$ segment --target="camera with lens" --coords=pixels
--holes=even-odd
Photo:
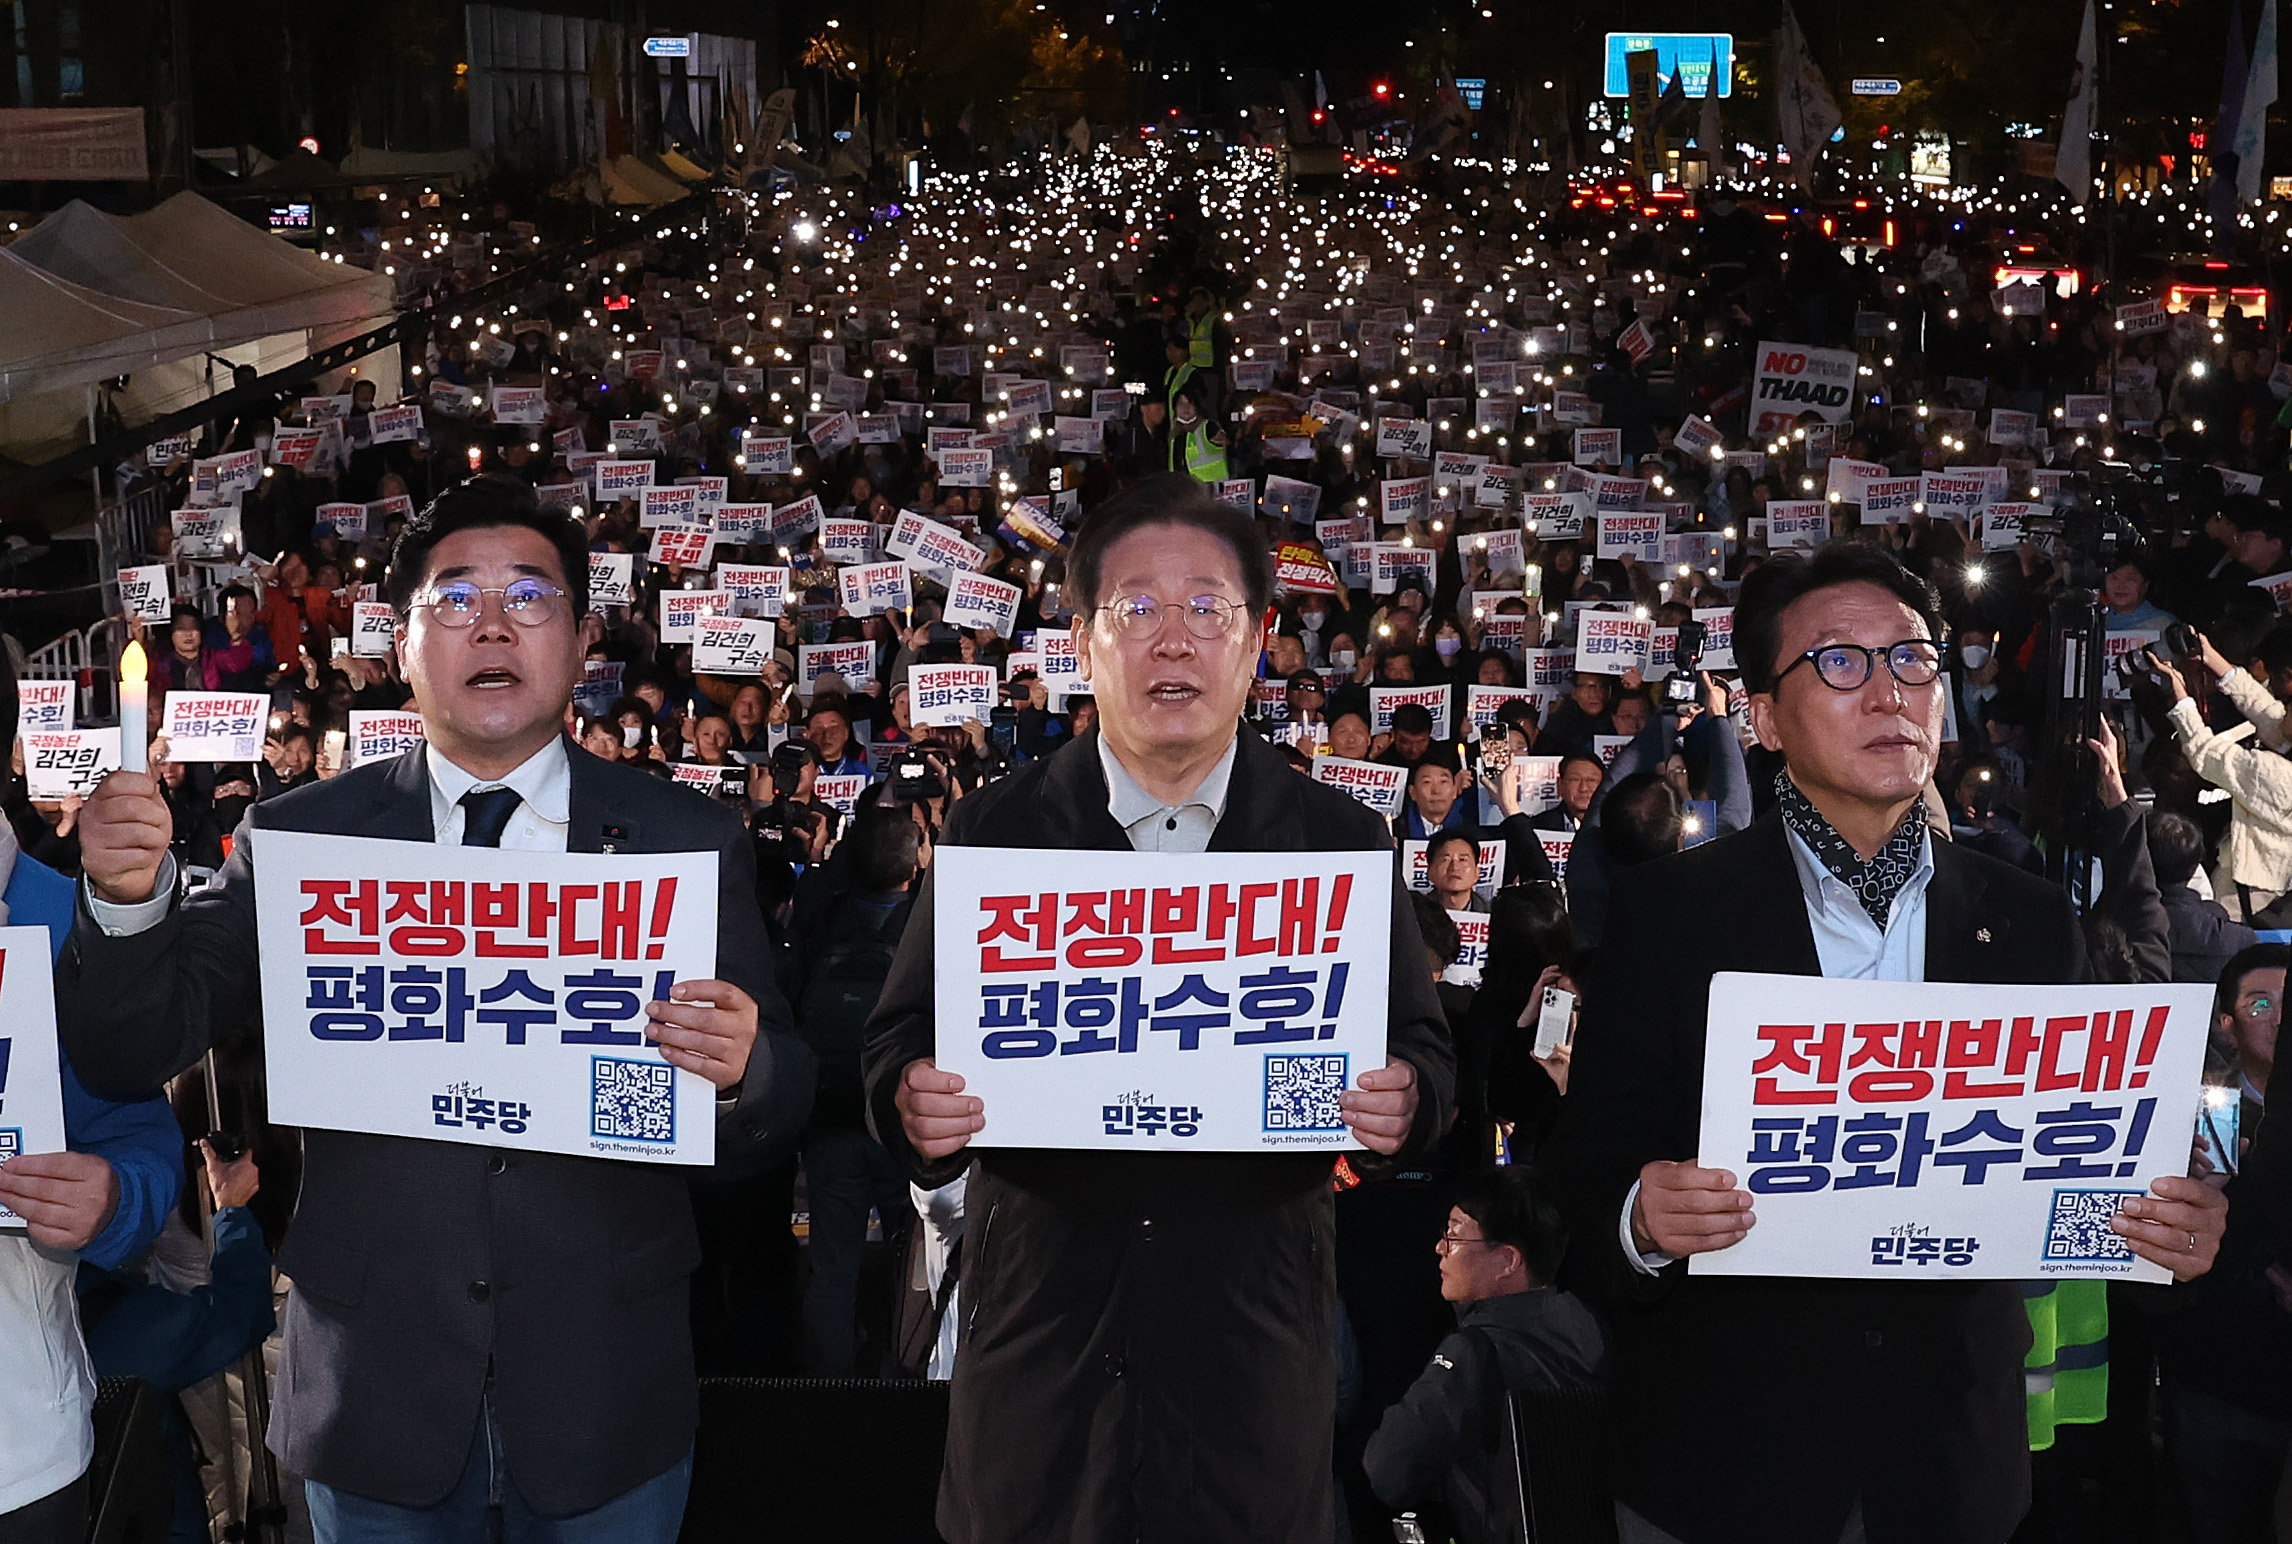
[[[1706,624],[1690,619],[1679,624],[1674,648],[1673,667],[1662,683],[1661,703],[1665,710],[1680,715],[1692,713],[1701,700],[1701,684],[1697,677],[1707,633]]]
[[[945,797],[948,790],[932,758],[924,750],[912,748],[896,755],[888,765],[885,798],[893,804],[912,804]]]
[[[804,770],[813,763],[813,751],[807,743],[789,741],[775,748],[771,754],[769,768],[775,799],[783,801],[794,796],[801,783]]]

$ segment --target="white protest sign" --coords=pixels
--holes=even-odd
[[[690,644],[696,640],[698,618],[704,615],[725,615],[732,611],[732,597],[725,591],[719,590],[665,590],[660,592],[660,634],[662,642]]]
[[[1405,839],[1400,844],[1400,862],[1403,879],[1407,888],[1420,894],[1430,894],[1432,890],[1429,868],[1430,839]],[[1491,893],[1500,885],[1506,844],[1500,840],[1477,842],[1477,869],[1475,889]]]
[[[1705,639],[1700,660],[1700,669],[1719,673],[1738,669],[1733,643],[1734,607],[1693,608],[1692,619],[1705,626]]]
[[[1447,914],[1458,930],[1460,949],[1456,960],[1443,971],[1441,980],[1449,984],[1473,988],[1480,985],[1487,961],[1490,917],[1485,913],[1452,911]]]
[[[1264,513],[1301,523],[1313,521],[1318,511],[1322,490],[1319,484],[1270,474],[1265,479],[1260,508]]]
[[[1422,460],[1432,458],[1433,426],[1428,420],[1379,417],[1376,422],[1376,455]]]
[[[1987,551],[2013,550],[2028,533],[2028,521],[2042,515],[2045,507],[2039,504],[2026,502],[1991,503],[1980,515],[1981,549]]]
[[[2029,446],[2037,431],[2037,415],[2033,412],[1993,408],[1990,417],[1989,439],[1993,444],[2001,446]]]
[[[1860,522],[1865,525],[1896,524],[1906,522],[1915,511],[1920,498],[1921,478],[1914,476],[1896,478],[1868,478],[1860,483]],[[1832,469],[1849,463],[1834,459]]]
[[[743,433],[741,461],[744,471],[755,476],[788,476],[792,471],[792,438],[785,435],[766,434],[751,430]]]
[[[965,573],[956,576],[949,591],[943,617],[952,626],[960,628],[986,628],[1005,638],[1011,637],[1022,594],[1020,587],[983,574]]]
[[[2213,989],[2199,985],[2029,986],[1878,982],[1722,972],[1711,979],[1698,1163],[1735,1172],[1752,1195],[1759,1222],[1738,1245],[1690,1257],[1693,1274],[1912,1280],[2101,1277],[2163,1282],[2168,1273],[2135,1257],[2107,1224],[2124,1199],[2145,1193],[2154,1178],[2187,1173]]]
[[[1711,459],[1711,451],[1723,445],[1723,437],[1718,429],[1707,420],[1696,415],[1688,414],[1674,433],[1674,446],[1685,455],[1701,460]]]
[[[697,489],[688,485],[649,486],[641,491],[640,526],[646,529],[660,531],[693,525],[701,519]]]
[[[865,564],[874,557],[874,525],[865,519],[826,519],[821,522],[818,538],[818,552],[827,562],[839,565]]]
[[[1598,515],[1598,536],[1597,555],[1602,558],[1618,558],[1629,555],[1644,563],[1655,564],[1660,562],[1665,519],[1660,513],[1620,510],[1602,510]]]
[[[1367,549],[1372,564],[1371,589],[1374,594],[1391,594],[1397,590],[1404,577],[1413,574],[1419,576],[1425,589],[1429,591],[1434,587],[1438,556],[1437,550],[1429,547],[1420,548],[1406,543],[1379,543],[1369,544]]]
[[[1573,464],[1580,466],[1620,465],[1622,461],[1621,428],[1578,428],[1573,431],[1572,458]]]
[[[171,615],[171,596],[167,566],[160,564],[129,567],[118,569],[118,582],[123,612],[134,619],[149,624],[166,624]]]
[[[1402,524],[1425,517],[1429,478],[1417,477],[1405,479],[1387,479],[1379,486],[1381,519],[1384,524]]]
[[[1409,769],[1398,765],[1346,759],[1330,755],[1320,755],[1313,758],[1311,772],[1313,780],[1341,789],[1388,820],[1399,814]]]
[[[18,733],[37,731],[68,731],[74,727],[76,682],[69,680],[27,679],[18,682],[19,710]]]
[[[986,556],[953,528],[914,511],[901,512],[885,545],[886,552],[907,562],[925,574],[943,577],[980,568]]]
[[[1468,686],[1466,717],[1476,739],[1493,728],[1505,703],[1515,699],[1534,702],[1538,695],[1533,689],[1525,687],[1495,686],[1475,683]]]
[[[1409,687],[1371,687],[1372,730],[1375,734],[1391,731],[1393,713],[1396,708],[1412,704],[1424,707],[1432,717],[1432,737],[1436,742],[1450,739],[1451,690],[1445,683]]]
[[[758,675],[772,655],[776,628],[771,620],[743,616],[711,615],[696,618],[692,662],[692,670],[716,675],[739,676]]]
[[[389,602],[353,602],[353,615],[350,641],[352,656],[360,658],[386,658],[394,647],[395,613]]]
[[[589,583],[589,601],[592,609],[605,606],[627,606],[635,604],[634,573],[634,553],[593,552],[588,555]]]
[[[1292,853],[1092,854],[1086,869],[1064,851],[947,846],[935,857],[938,1066],[959,1073],[987,1112],[976,1146],[1116,1150],[1264,1151],[1355,1147],[1339,1115],[1338,1096],[1385,1059],[1392,861],[1385,852]]]
[[[2276,610],[2281,613],[2292,600],[2292,571],[2286,571],[2248,581],[2252,587],[2260,589],[2269,595]]]
[[[1801,551],[1811,552],[1831,540],[1832,518],[1827,502],[1820,500],[1772,501],[1767,507],[1768,546],[1772,552]]]
[[[55,1154],[66,1150],[49,931],[42,925],[0,927],[0,1165],[23,1154]],[[23,1232],[26,1224],[4,1205],[0,1205],[0,1232]]]
[[[939,452],[934,458],[939,464],[940,484],[950,487],[987,487],[992,480],[993,454],[991,450],[964,448],[952,448]]]
[[[546,422],[547,412],[545,388],[497,386],[492,390],[491,405],[495,422],[501,424],[539,425]]]
[[[1825,497],[1832,502],[1861,503],[1865,495],[1865,485],[1874,480],[1887,478],[1888,469],[1883,463],[1857,460],[1835,455],[1829,461],[1826,473]]]
[[[362,541],[367,534],[369,523],[368,511],[364,504],[353,502],[331,502],[320,504],[316,509],[315,522],[331,526],[339,537],[350,542]]]
[[[345,767],[355,767],[371,761],[392,759],[425,742],[426,732],[421,715],[415,712],[352,710],[349,714]]]
[[[656,1163],[704,1165],[714,1161],[716,1089],[700,1076],[673,1068],[645,1037],[645,1003],[668,998],[673,983],[717,976],[717,855],[712,852],[632,855],[519,852],[513,880],[492,850],[264,830],[256,874],[269,1116],[281,1124]]]
[[[71,796],[87,797],[110,771],[117,770],[120,763],[120,728],[25,732],[19,738],[25,748],[28,797],[37,800],[60,800]]]
[[[840,676],[852,691],[864,690],[874,684],[875,646],[861,639],[850,642],[799,646],[799,689],[808,699],[820,675],[832,672]]]
[[[911,605],[910,571],[904,561],[844,567],[837,570],[842,608],[853,617],[868,617],[887,610],[904,609]]]
[[[742,564],[718,564],[713,571],[714,585],[734,597],[733,613],[745,617],[777,618],[784,611],[791,571],[785,566]]]
[[[606,460],[597,461],[590,471],[597,502],[606,503],[625,498],[642,498],[643,494],[654,486],[656,466],[652,460]]]
[[[270,702],[266,694],[250,693],[168,691],[164,698],[164,733],[168,742],[168,760],[178,762],[253,762],[261,759]]]
[[[714,531],[706,522],[689,525],[669,525],[655,531],[650,544],[650,561],[680,570],[705,566],[714,543]],[[662,490],[648,490],[647,497]],[[673,490],[690,493],[690,489]]]
[[[1576,652],[1575,670],[1584,673],[1620,675],[1632,669],[1648,670],[1654,623],[1621,612],[1584,612],[1579,619],[1579,639]]]
[[[1792,427],[1802,414],[1812,411],[1827,425],[1842,422],[1851,408],[1858,362],[1854,351],[1812,348],[1797,344],[1762,342],[1757,345],[1757,369],[1754,380],[1749,431],[1753,438],[1767,438]]]
[[[1580,539],[1593,512],[1592,497],[1588,491],[1527,493],[1521,497],[1521,511],[1525,528],[1547,541]]]
[[[994,666],[957,665],[914,665],[909,672],[909,708],[911,722],[919,727],[959,726],[969,721],[987,722],[996,702],[998,684]]]

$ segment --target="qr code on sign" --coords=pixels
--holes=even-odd
[[[2044,1254],[2048,1261],[2099,1262],[2123,1261],[2132,1258],[2126,1240],[2108,1226],[2125,1200],[2136,1198],[2141,1192],[2057,1190],[2053,1193]]]
[[[1317,1132],[1343,1130],[1338,1099],[1345,1087],[1349,1057],[1342,1054],[1317,1055],[1267,1056],[1266,1061],[1264,1103],[1264,1126],[1268,1132]]]
[[[675,1139],[674,1069],[668,1063],[597,1057],[592,1059],[592,1135],[599,1138],[671,1144]]]

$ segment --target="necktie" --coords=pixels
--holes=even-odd
[[[463,845],[498,848],[504,831],[513,813],[522,801],[522,796],[514,788],[499,787],[486,789],[474,789],[462,796],[460,802],[465,814]]]

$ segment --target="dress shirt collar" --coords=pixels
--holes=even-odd
[[[432,743],[424,748],[431,785],[434,830],[445,832],[464,795],[477,788],[510,787],[518,792],[523,802],[542,820],[561,827],[570,824],[571,776],[565,739],[556,737],[503,778],[482,781],[450,761]]]
[[[1097,748],[1109,791],[1109,810],[1117,824],[1128,830],[1143,820],[1197,806],[1208,811],[1213,825],[1224,816],[1231,776],[1238,752],[1238,728],[1235,738],[1189,798],[1167,806],[1144,789],[1121,764],[1103,733],[1099,735]]]

